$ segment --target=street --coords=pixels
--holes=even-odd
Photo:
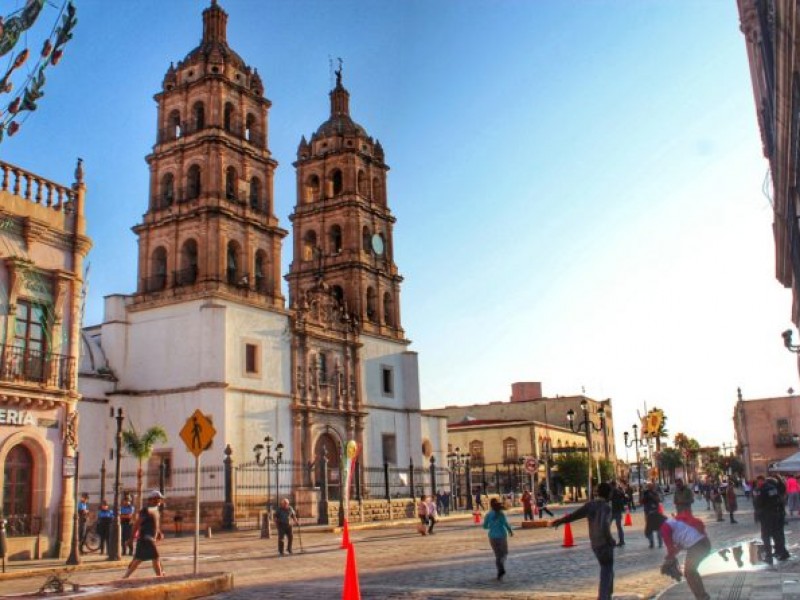
[[[572,524],[576,547],[562,548],[564,529],[520,529],[521,513],[510,511],[509,518],[514,529],[507,566],[508,573],[502,582],[496,581],[493,557],[484,530],[470,519],[444,520],[436,526],[434,535],[421,537],[412,523],[381,529],[352,530],[350,536],[354,544],[363,599],[435,599],[595,598],[598,568],[588,542],[586,522]],[[261,540],[255,531],[216,535],[211,539],[201,539],[201,572],[233,571],[235,590],[218,596],[222,600],[252,600],[271,597],[293,599],[341,597],[346,555],[336,534],[303,529],[295,539],[293,556],[277,557],[277,539]],[[640,509],[633,514],[633,526],[625,528],[626,546],[615,551],[616,597],[648,597],[672,584],[672,580],[658,573],[665,550],[649,549],[643,534],[643,515]],[[715,550],[757,537],[757,532],[748,501],[740,502],[746,510],[738,513],[739,524],[716,523],[704,503],[695,504],[695,513],[705,520]],[[161,546],[167,575],[192,572],[192,537],[165,539]],[[122,569],[75,573],[71,579],[82,584],[96,583],[120,577]],[[38,590],[38,578],[3,582],[4,594]],[[152,576],[149,565],[143,564],[134,577]],[[797,521],[791,521],[786,537],[794,554],[792,529]],[[707,562],[715,569],[726,568],[717,556]],[[556,517],[566,511],[559,508]]]

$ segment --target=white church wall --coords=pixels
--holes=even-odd
[[[268,434],[273,440],[273,448],[281,441],[284,445],[283,459],[288,462],[292,460],[292,424],[289,398],[239,391],[229,391],[227,394],[228,418],[226,422],[226,436],[232,448],[233,458],[237,464],[250,462],[254,460],[253,446],[262,443]]]
[[[419,399],[418,374],[416,366],[416,354],[407,352],[407,344],[365,335],[360,339],[363,343],[361,350],[361,364],[363,371],[362,381],[364,402],[367,407],[410,409],[419,409]],[[384,373],[387,369],[390,373],[391,384],[389,392],[384,389]]]
[[[414,444],[419,437],[419,415],[407,411],[372,408],[366,418],[364,437],[364,455],[367,466],[374,467],[381,466],[386,458],[391,465],[404,467],[409,464],[409,460],[412,454],[416,463],[419,456],[419,446]],[[394,438],[394,456],[384,456],[384,440]],[[412,434],[415,424],[418,430]],[[392,444],[389,442],[390,455]]]

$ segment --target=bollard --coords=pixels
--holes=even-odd
[[[205,537],[208,539],[212,538],[212,528],[210,525],[206,525]]]
[[[270,516],[269,512],[262,513],[261,531],[260,535],[261,539],[271,539],[271,529]]]

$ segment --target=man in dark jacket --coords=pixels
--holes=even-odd
[[[563,523],[568,523],[583,518],[587,518],[591,545],[600,566],[600,579],[598,593],[598,600],[611,600],[613,593],[614,574],[613,563],[613,553],[615,542],[610,532],[611,510],[608,503],[611,497],[612,490],[607,481],[599,484],[597,491],[598,497],[586,503],[574,512],[552,521],[552,526],[556,528]]]
[[[762,541],[765,549],[765,559],[768,564],[773,564],[773,554],[779,561],[786,561],[790,555],[785,546],[784,523],[785,512],[781,487],[778,481],[771,477],[758,476],[753,494],[753,503],[756,517],[760,524]]]
[[[627,497],[621,486],[611,482],[612,489],[610,502],[611,508],[611,519],[615,522],[618,534],[617,546],[624,546],[624,532],[622,522],[622,518],[627,502]]]
[[[659,513],[661,497],[656,488],[654,482],[649,482],[645,490],[642,495],[641,501],[646,519],[648,514]],[[649,542],[649,549],[654,548],[653,531],[646,528],[645,534]],[[656,528],[655,533],[658,539],[658,547],[661,548],[663,544],[663,541],[659,530]]]

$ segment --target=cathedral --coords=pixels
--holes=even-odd
[[[417,353],[411,351],[401,323],[401,276],[394,261],[393,217],[387,191],[387,167],[383,146],[350,116],[350,99],[340,65],[330,97],[330,116],[308,137],[301,137],[294,164],[298,196],[290,220],[292,237],[287,299],[281,289],[281,252],[288,233],[274,213],[274,179],[278,165],[269,148],[269,107],[260,74],[232,49],[227,40],[227,13],[213,0],[203,12],[202,42],[166,72],[158,94],[154,147],[148,156],[150,193],[142,220],[132,228],[138,239],[138,272],[136,292],[106,296],[103,323],[84,328],[79,378],[81,471],[98,469],[100,460],[112,458],[116,425],[108,411],[123,408],[126,423],[141,431],[158,424],[166,430],[170,442],[156,447],[156,455],[175,468],[193,466],[194,460],[179,437],[180,428],[197,409],[211,421],[217,433],[202,460],[220,463],[228,445],[238,461],[253,460],[253,448],[267,437],[282,444],[284,461],[319,466],[321,456],[338,457],[349,439],[362,447],[362,466],[425,464],[433,456],[438,464],[446,463],[446,420],[421,414]],[[320,470],[294,469],[292,490],[319,485]],[[123,470],[135,467],[132,459],[123,456]]]

